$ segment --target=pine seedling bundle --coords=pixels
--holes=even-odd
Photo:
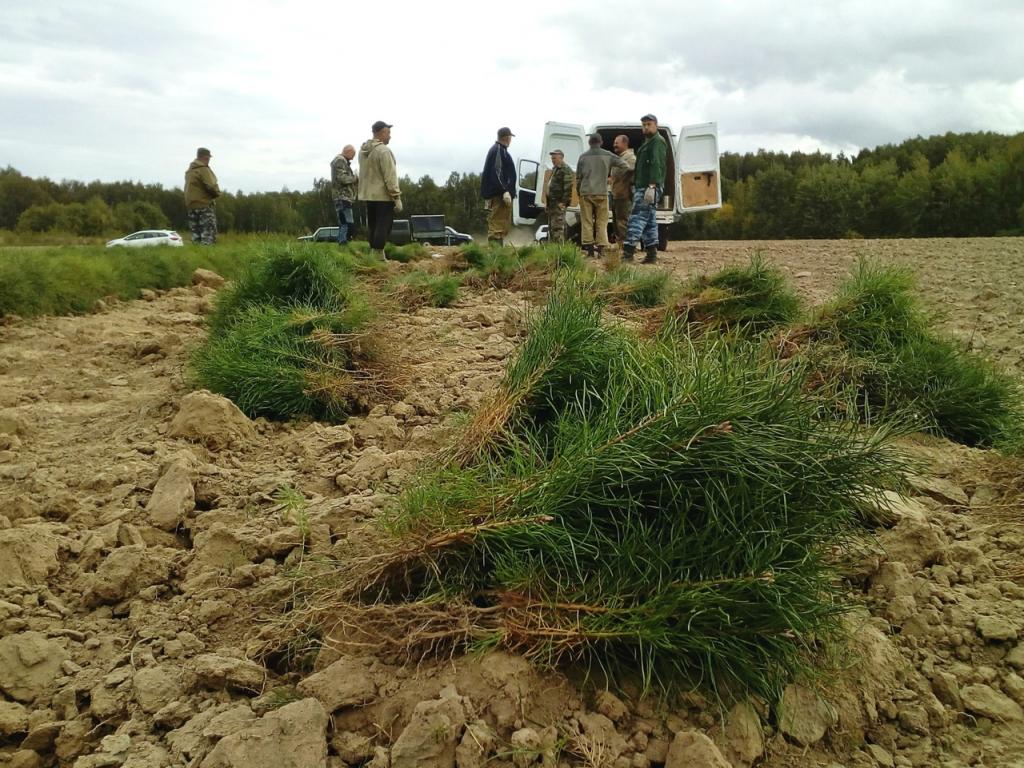
[[[388,648],[415,654],[456,646],[505,647],[546,663],[573,661],[601,670],[617,683],[638,677],[646,687],[664,690],[699,683],[724,694],[748,691],[770,697],[811,661],[820,644],[835,633],[843,602],[830,561],[856,533],[855,512],[864,497],[892,483],[900,470],[882,430],[865,436],[850,422],[821,421],[796,365],[779,366],[754,347],[691,340],[676,329],[644,341],[603,321],[599,304],[571,282],[556,288],[494,397],[471,422],[461,450],[447,455],[388,514],[380,539],[343,564],[344,582],[332,606],[320,606],[335,621]]]
[[[247,415],[286,419],[300,415],[336,421],[382,396],[392,385],[366,345],[365,328],[372,315],[372,308],[352,277],[359,255],[334,253],[312,246],[292,246],[271,250],[252,262],[236,281],[219,295],[206,342],[193,353],[190,367],[198,384],[233,400]]]
[[[679,300],[669,309],[668,317],[674,317],[684,322],[691,331],[714,330],[736,332],[743,334],[760,334],[794,322],[800,315],[801,305],[797,295],[779,270],[767,263],[758,255],[754,255],[748,265],[728,267],[710,276],[703,275],[692,278],[683,288]]]
[[[940,335],[914,294],[913,278],[907,269],[861,261],[850,278],[841,285],[835,298],[818,311],[810,323],[785,334],[783,343],[804,354],[813,366],[824,372],[820,380],[848,392],[865,418],[910,416],[927,428],[968,445],[1018,447],[1024,430],[1024,393],[1019,382],[997,368],[991,361]]]

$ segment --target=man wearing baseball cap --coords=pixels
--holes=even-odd
[[[368,238],[371,249],[376,250],[384,259],[384,247],[390,234],[395,214],[402,211],[401,195],[395,158],[389,146],[392,125],[378,119],[372,126],[373,137],[361,145],[359,156],[358,197],[366,204]]]
[[[550,153],[553,169],[549,178],[546,199],[546,210],[548,222],[548,243],[565,243],[565,211],[572,201],[572,194],[575,178],[573,170],[565,163],[563,149],[553,149]]]
[[[516,191],[516,173],[514,163],[508,151],[508,147],[514,134],[508,127],[501,127],[497,133],[497,139],[488,152],[481,175],[481,197],[485,199],[489,208],[488,229],[488,243],[502,245],[512,227],[512,196]]]
[[[192,242],[201,245],[212,245],[216,242],[217,226],[213,200],[221,194],[216,176],[209,167],[211,151],[204,147],[200,147],[185,174],[185,183],[184,194],[189,224],[192,236]]]
[[[636,161],[634,177],[633,209],[629,219],[622,254],[623,260],[631,260],[641,240],[646,248],[644,263],[655,263],[657,255],[658,229],[656,214],[657,201],[661,199],[664,190],[667,162],[667,143],[658,130],[657,118],[652,113],[641,117],[644,142],[636,152]]]

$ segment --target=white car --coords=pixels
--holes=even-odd
[[[545,224],[541,224],[537,229],[535,235],[535,241],[539,243],[547,243],[549,236],[549,225]]]
[[[183,246],[183,240],[177,232],[169,230],[146,230],[133,233],[124,237],[115,239],[106,243],[106,247],[145,247],[163,245],[178,247]]]

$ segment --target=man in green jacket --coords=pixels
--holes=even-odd
[[[215,198],[221,194],[215,174],[209,167],[211,153],[209,149],[200,146],[197,151],[196,158],[190,165],[185,174],[185,185],[184,194],[189,224],[193,243],[204,245],[212,245],[216,242],[217,224],[213,206]]]
[[[571,205],[575,174],[564,161],[564,152],[560,149],[555,149],[550,152],[553,168],[549,181],[546,199],[546,209],[548,221],[548,243],[565,243],[565,211],[567,206]]]
[[[642,241],[646,250],[645,263],[655,263],[657,256],[658,228],[656,216],[657,204],[664,192],[667,163],[667,143],[659,132],[657,118],[652,114],[646,114],[641,120],[645,141],[636,152],[636,162],[634,176],[633,209],[628,222],[622,257],[626,260],[632,260],[638,246]]]

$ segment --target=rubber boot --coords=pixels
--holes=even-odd
[[[636,246],[632,244],[628,243],[624,243],[622,247],[622,259],[625,261],[632,261],[636,250]]]
[[[585,258],[591,258],[594,254],[593,245],[588,244],[582,246],[582,251]]]
[[[645,264],[653,264],[657,262],[657,245],[653,245],[646,248],[646,256],[643,262]]]

